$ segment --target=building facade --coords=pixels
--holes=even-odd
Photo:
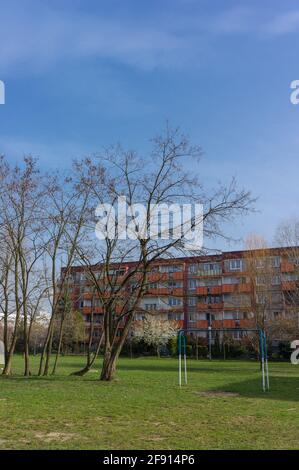
[[[148,312],[160,319],[175,321],[179,328],[206,328],[210,325],[214,328],[247,328],[272,320],[297,314],[297,300],[299,259],[294,258],[294,249],[272,248],[274,249],[223,252],[215,255],[167,259],[160,259],[152,266],[145,292],[136,315],[136,321],[142,321]],[[93,293],[92,285],[83,267],[73,267],[70,272],[68,288],[74,308],[83,314],[88,329],[92,319],[95,338],[100,335],[103,316],[100,297]],[[130,262],[117,267],[117,276],[124,276],[135,263]],[[238,340],[238,331],[234,337]],[[95,271],[99,268],[95,266]]]

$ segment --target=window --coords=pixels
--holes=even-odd
[[[188,314],[188,319],[190,323],[195,322],[198,320],[200,320],[200,314],[199,314],[195,312],[192,312]],[[204,319],[203,317],[202,319]]]
[[[264,285],[266,284],[266,280],[265,276],[257,276],[256,279],[256,285]]]
[[[280,258],[279,256],[275,256],[270,258],[271,262],[271,266],[275,268],[281,267],[280,266]]]
[[[93,316],[93,322],[96,323],[102,323],[103,317],[103,315],[94,313]]]
[[[205,315],[205,319],[208,321],[214,321],[215,319],[215,315],[210,313],[206,313]]]
[[[100,335],[100,331],[97,329],[93,331],[93,337],[99,337]]]
[[[281,277],[279,274],[277,275],[272,276],[271,283],[273,285],[280,285],[281,281]]]
[[[136,320],[138,321],[142,321],[146,320],[146,316],[142,313],[137,313],[135,317]]]
[[[91,300],[85,299],[83,301],[83,307],[91,307]]]
[[[279,292],[275,293],[272,293],[271,299],[273,303],[278,303],[282,301],[282,294]]]
[[[206,271],[219,271],[221,269],[221,265],[218,263],[204,263],[203,266],[203,270]]]
[[[173,297],[169,297],[168,300],[168,305],[171,306],[179,306],[183,303],[182,302],[180,298]]]
[[[198,265],[196,264],[191,264],[190,266],[189,264],[188,271],[190,273],[197,273],[198,269]]]
[[[237,320],[242,318],[242,314],[239,314],[239,312],[233,311],[226,311],[228,312],[224,312],[224,319],[227,320]]]
[[[283,273],[282,276],[282,280],[285,281],[297,281],[299,278],[298,274],[294,273]]]
[[[76,272],[73,274],[74,280],[75,283],[80,283],[81,281],[81,274],[80,272]]]
[[[236,312],[230,312],[226,311],[225,313],[224,311],[224,319],[226,320],[230,320],[234,319],[234,313]]]
[[[182,271],[182,265],[163,265],[160,267],[160,271],[162,272],[166,272],[171,273],[178,272]]]
[[[159,266],[153,266],[150,271],[150,272],[154,273],[159,272]]]
[[[150,311],[152,311],[157,309],[157,304],[155,303],[151,303],[149,304],[145,304],[145,310]]]
[[[229,268],[232,272],[234,270],[238,271],[241,271],[242,269],[243,264],[241,259],[237,259],[233,260],[229,260]]]
[[[125,269],[110,269],[108,272],[109,275],[112,276],[120,276],[125,274]]]
[[[265,266],[265,259],[263,258],[259,258],[255,260],[255,266],[258,268],[264,268]]]
[[[114,275],[117,276],[123,276],[125,273],[125,269],[117,269],[116,271],[115,269]]]
[[[250,300],[250,296],[247,294],[241,294],[238,293],[234,294],[225,294],[224,297],[224,301],[227,306],[241,306],[250,306],[251,301]]]
[[[175,281],[173,280],[168,282],[168,287],[171,288],[178,288],[182,287],[182,283],[179,281]]]
[[[258,293],[257,296],[257,303],[260,304],[266,304],[267,302],[267,298],[266,294],[262,293]]]
[[[91,293],[91,287],[89,286],[85,286],[81,287],[82,294],[83,293]]]
[[[206,276],[207,275],[211,275],[220,274],[222,271],[221,263],[201,263],[199,266],[199,273]]]
[[[197,285],[197,283],[196,279],[190,279],[188,282],[189,291],[190,290],[195,290]]]
[[[178,321],[183,320],[183,313],[168,313],[168,320],[174,320]]]
[[[210,278],[212,279],[204,279],[198,280],[198,286],[209,287],[217,286],[221,285],[221,279],[214,279]]]
[[[214,304],[222,302],[222,297],[220,296],[205,296],[204,299],[204,303],[209,304]]]
[[[240,279],[237,277],[223,277],[222,281],[224,285],[225,284],[239,284]]]
[[[197,316],[198,320],[206,320],[206,314],[204,313],[198,313]]]
[[[234,339],[238,340],[241,339],[242,339],[242,332],[238,331],[234,331],[233,334]]]
[[[156,282],[152,283],[150,283],[149,286],[150,289],[158,289],[158,283]]]
[[[294,257],[290,257],[289,260],[289,261],[295,265],[295,266],[299,266],[299,257],[295,256]]]
[[[188,306],[196,306],[197,298],[195,297],[189,297],[188,300]]]

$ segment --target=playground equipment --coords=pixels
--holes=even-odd
[[[259,354],[261,363],[262,381],[262,390],[265,391],[270,389],[269,384],[269,374],[268,363],[267,342],[266,335],[265,331],[259,328],[215,328],[210,327],[206,328],[193,328],[182,329],[178,331],[178,344],[179,366],[179,386],[182,387],[182,357],[183,355],[184,367],[184,383],[187,384],[187,366],[186,343],[186,334],[190,333],[203,332],[208,333],[209,339],[209,345],[211,342],[212,332],[225,333],[239,332],[246,333],[250,332],[253,333],[258,333],[259,337]]]

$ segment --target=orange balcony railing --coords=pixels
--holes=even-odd
[[[285,261],[284,260],[281,264],[281,272],[294,272],[295,268],[295,267],[292,263]]]

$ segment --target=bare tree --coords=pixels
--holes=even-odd
[[[132,324],[134,317],[151,277],[151,268],[158,258],[165,258],[194,252],[198,254],[204,250],[199,246],[189,247],[187,234],[202,224],[206,238],[224,235],[221,229],[222,222],[230,220],[235,216],[246,213],[251,207],[253,201],[247,191],[238,190],[234,180],[227,186],[220,185],[216,190],[206,191],[197,176],[199,169],[200,148],[191,145],[188,139],[178,129],[167,128],[165,134],[152,140],[152,152],[145,161],[136,152],[123,150],[120,146],[109,149],[97,159],[81,162],[82,183],[90,189],[94,205],[104,207],[105,203],[110,203],[106,220],[98,223],[103,233],[106,226],[106,234],[96,246],[97,258],[87,255],[84,247],[79,248],[78,253],[85,271],[97,294],[103,316],[104,352],[101,380],[111,380],[114,375],[118,358]],[[157,237],[151,236],[155,209],[162,204],[166,207],[175,207],[173,220],[167,228],[156,226]],[[176,211],[179,212],[183,204],[199,204],[203,204],[203,213],[197,216],[191,215],[183,222],[175,220]],[[135,210],[129,214],[130,222],[122,220],[118,215],[117,206],[120,198],[126,196],[127,207]],[[122,235],[123,226],[131,235],[125,240]],[[94,174],[103,176],[99,183],[98,178],[91,178]],[[144,216],[141,223],[140,214],[144,207]]]
[[[22,319],[24,347],[25,375],[30,375],[29,352],[29,322],[28,303],[31,295],[36,286],[32,285],[32,274],[43,252],[43,247],[40,243],[40,209],[44,195],[40,182],[40,177],[36,161],[30,157],[25,157],[23,166],[12,167],[2,158],[0,164],[1,181],[3,190],[0,194],[1,218],[1,238],[5,240],[6,266],[9,270],[4,278],[5,283],[13,279],[14,305],[12,309],[14,321],[14,331],[9,345],[6,343],[6,363],[2,374],[8,375],[11,373],[11,362],[15,347],[20,322]]]
[[[247,279],[250,285],[250,289],[248,294],[250,298],[250,307],[255,327],[265,329],[267,318],[269,318],[272,303],[273,279],[275,272],[269,256],[269,249],[267,243],[264,238],[256,234],[250,234],[245,242],[245,249],[248,250],[246,254],[246,273]]]
[[[282,248],[281,250],[283,258],[282,263],[282,282],[284,301],[285,316],[289,318],[289,320],[294,321],[299,327],[299,312],[298,308],[299,302],[299,220],[295,218],[281,222],[277,229],[275,239],[277,244],[279,244]]]
[[[50,317],[48,331],[46,336],[40,361],[39,371],[38,375],[48,375],[49,371],[53,339],[55,318],[60,308],[61,302],[65,293],[65,289],[69,282],[70,268],[75,263],[76,257],[76,247],[80,240],[82,229],[84,225],[88,208],[88,189],[83,191],[81,186],[68,175],[61,179],[59,175],[54,175],[52,178],[48,177],[47,188],[47,193],[48,201],[43,213],[44,227],[45,255],[44,262],[45,279],[47,280],[47,295],[50,312]],[[51,373],[54,373],[57,365],[58,356],[56,355],[55,365]],[[63,265],[65,270],[60,271]]]

